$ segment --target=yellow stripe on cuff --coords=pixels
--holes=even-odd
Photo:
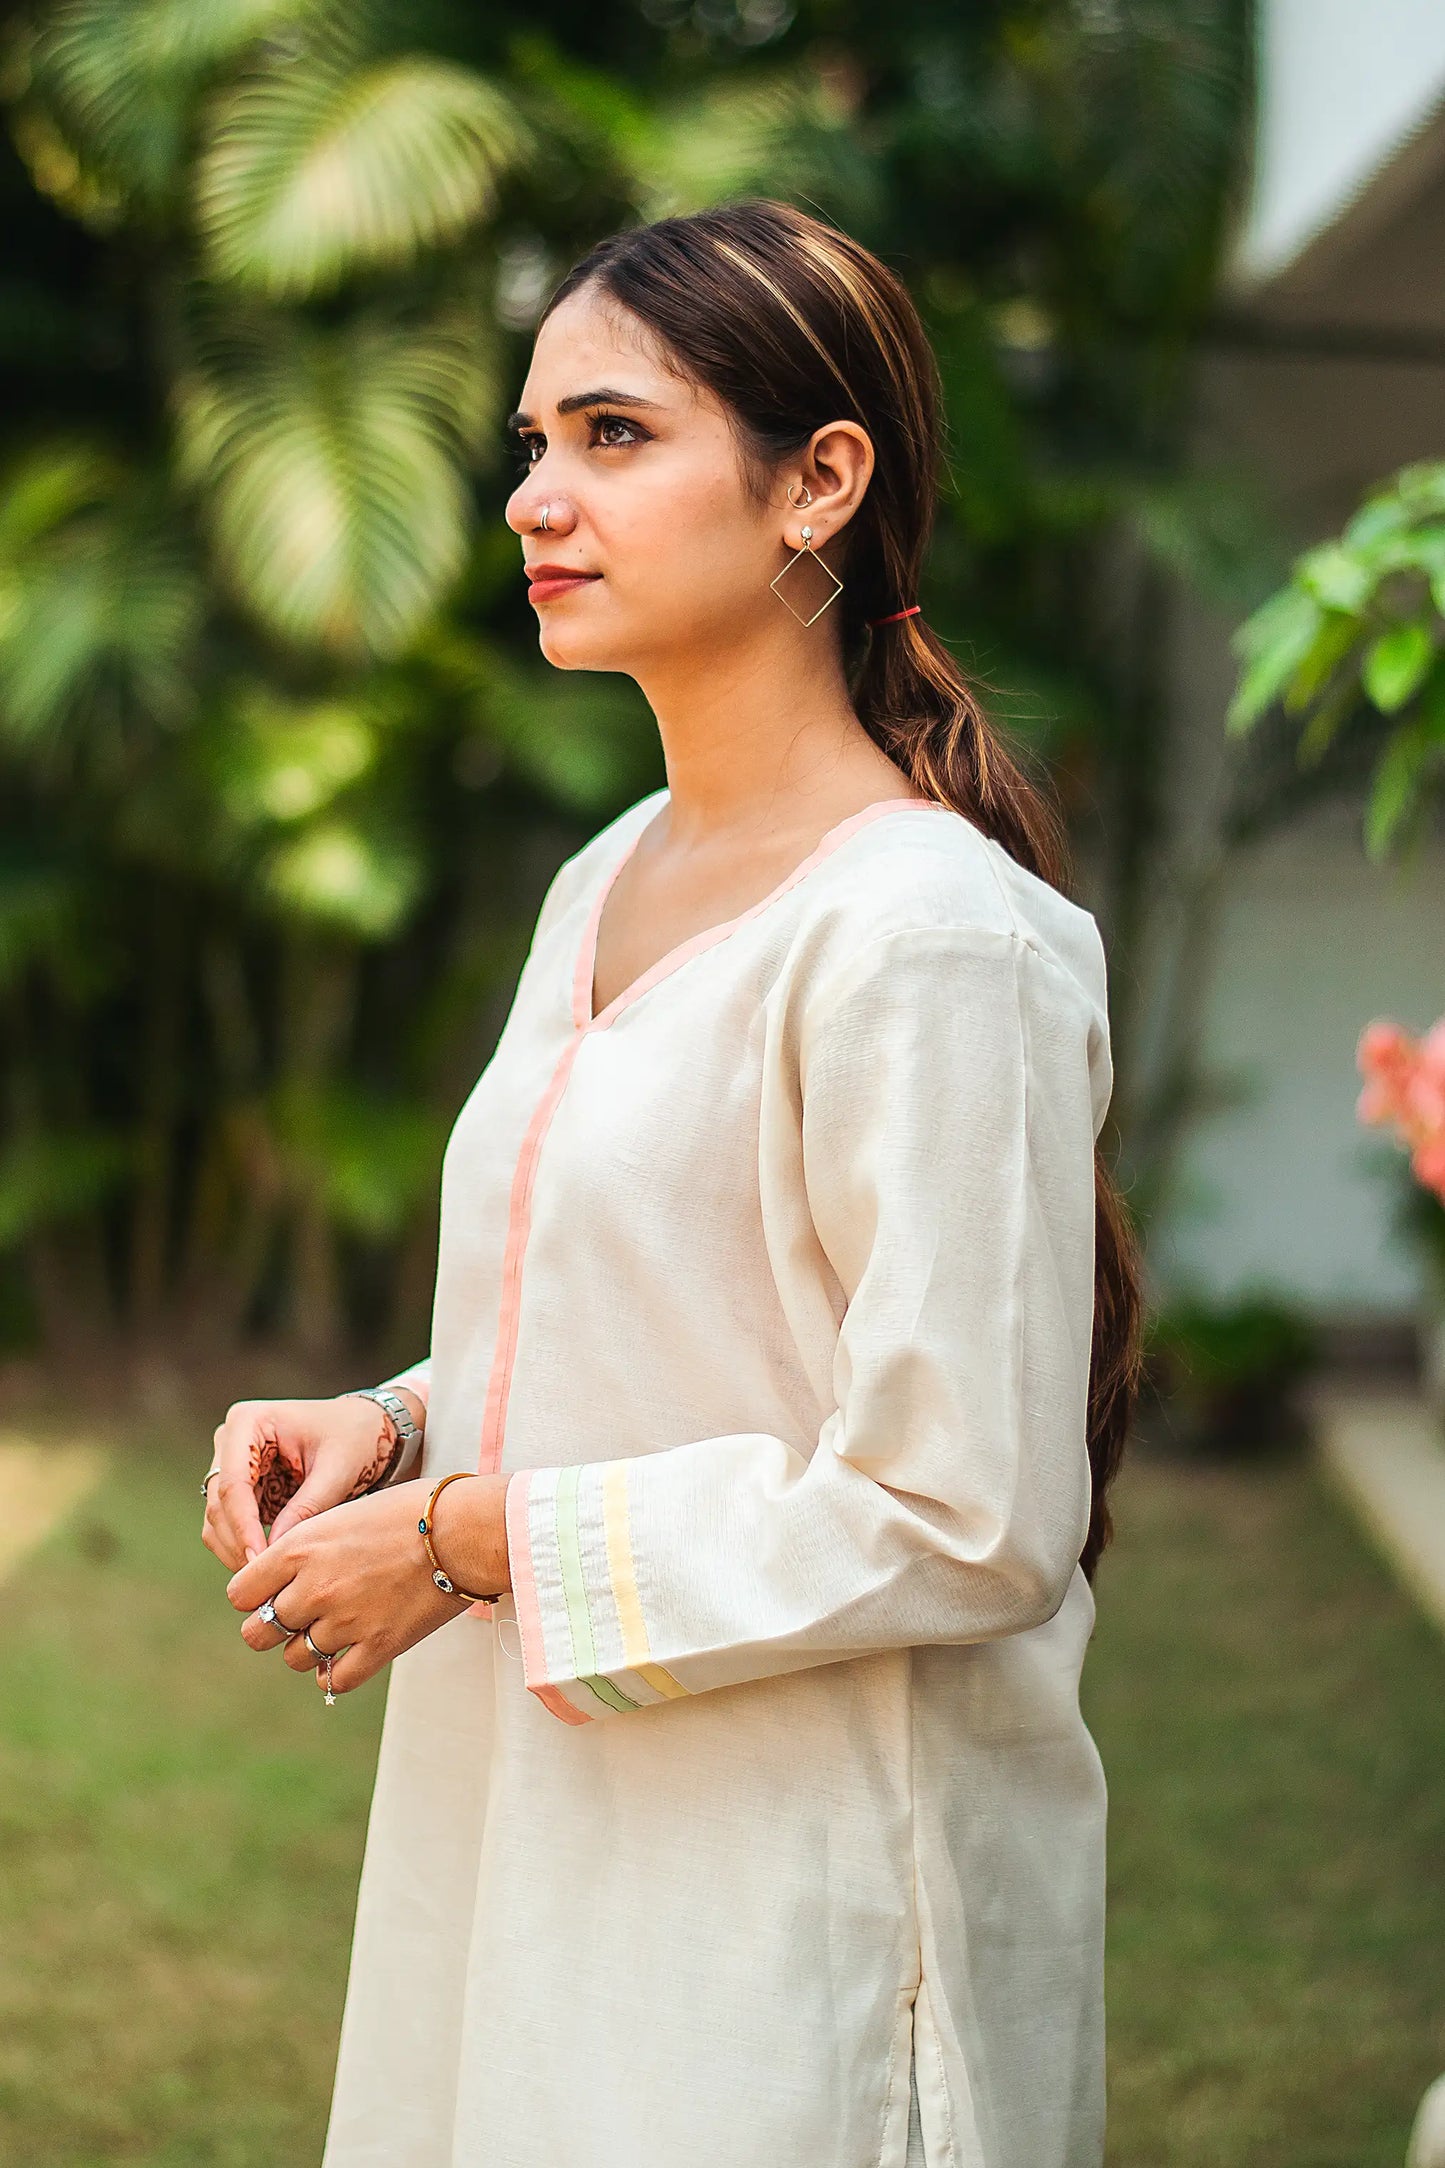
[[[637,1586],[630,1537],[627,1487],[628,1467],[624,1461],[606,1463],[603,1472],[604,1526],[609,1572],[623,1638],[626,1666],[667,1698],[679,1698],[690,1693],[666,1669],[651,1662],[649,1641]]]

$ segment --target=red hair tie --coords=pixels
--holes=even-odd
[[[867,621],[871,629],[894,622],[921,613],[921,606],[916,604],[890,615]]]

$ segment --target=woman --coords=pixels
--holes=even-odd
[[[931,516],[940,413],[933,356],[900,281],[851,239],[781,203],[748,202],[631,231],[593,249],[550,300],[512,427],[524,466],[509,505],[550,663],[633,675],[656,715],[669,777],[565,862],[549,887],[504,1032],[447,1145],[431,1357],[388,1383],[421,1462],[370,1399],[237,1405],[221,1425],[206,1527],[249,1641],[344,1694],[392,1662],[324,2168],[1098,2168],[1103,2122],[1104,1777],[1076,1695],[1138,1356],[1137,1257],[1095,1144],[1111,1090],[1104,956],[1094,918],[1063,894],[1056,818],[1005,753],[913,602]]]

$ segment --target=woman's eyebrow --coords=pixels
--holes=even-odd
[[[559,415],[567,415],[592,405],[604,403],[646,408],[657,408],[663,403],[624,390],[608,387],[602,387],[585,392],[569,395],[557,401],[556,410]],[[529,414],[518,410],[509,416],[505,425],[509,432],[534,426],[534,418]]]

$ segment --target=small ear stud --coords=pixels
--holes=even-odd
[[[801,537],[804,546],[808,546],[811,541],[813,531],[810,525],[804,525],[801,531]]]

